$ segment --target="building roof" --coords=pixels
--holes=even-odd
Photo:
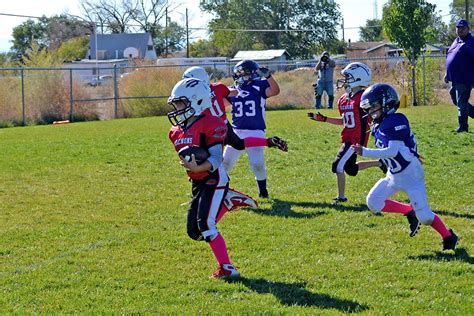
[[[365,51],[367,53],[371,52],[383,47],[388,47],[390,49],[396,49],[400,48],[396,45],[392,43],[383,43],[376,46],[370,48]]]
[[[152,36],[148,33],[119,33],[117,34],[103,34],[91,35],[90,40],[90,52],[91,56],[95,57],[95,48],[96,36],[98,44],[97,49],[99,51],[105,50],[108,52],[114,53],[116,51],[122,51],[129,47],[134,47],[142,51],[142,52],[146,52],[149,41]]]
[[[385,42],[379,41],[372,41],[368,42],[351,42],[347,48],[347,50],[366,50],[384,43]]]
[[[285,55],[290,56],[288,52],[284,49],[279,49],[277,50],[266,50],[244,51],[238,51],[236,55],[230,60],[233,61],[238,61],[247,59],[256,60],[270,60]]]

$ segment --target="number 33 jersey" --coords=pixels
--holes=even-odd
[[[229,100],[232,104],[232,126],[236,129],[259,130],[265,130],[266,126],[265,121],[265,112],[266,100],[267,98],[265,92],[269,85],[268,80],[255,80],[248,84],[237,87],[238,93],[237,97],[229,97]]]
[[[342,119],[344,127],[341,133],[341,142],[344,143],[349,142],[352,144],[360,144],[366,147],[369,135],[368,115],[366,115],[360,108],[360,100],[364,90],[358,92],[349,98],[347,94],[342,95],[338,101],[338,108]]]

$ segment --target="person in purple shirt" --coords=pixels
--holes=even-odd
[[[474,87],[474,39],[469,30],[469,24],[467,20],[462,19],[457,21],[456,26],[456,32],[458,36],[454,41],[447,52],[446,67],[446,73],[444,79],[446,83],[451,82],[452,86],[450,92],[451,97],[453,101],[458,108],[458,120],[459,126],[454,132],[468,132],[468,117],[474,118],[474,106],[469,103],[472,88]]]

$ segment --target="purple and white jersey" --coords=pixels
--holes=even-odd
[[[232,126],[236,129],[259,130],[265,130],[266,126],[265,121],[265,109],[267,96],[266,96],[265,91],[269,86],[268,80],[255,80],[248,84],[237,87],[238,95],[235,97],[227,97],[232,104]]]
[[[418,159],[417,146],[415,137],[411,131],[408,120],[404,114],[400,113],[389,114],[380,124],[374,125],[372,133],[375,139],[375,144],[377,148],[382,149],[386,148],[394,150],[388,155],[392,157],[380,157],[389,169],[392,174],[395,174],[405,170],[412,160]]]

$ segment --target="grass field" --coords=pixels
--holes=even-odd
[[[0,312],[5,313],[83,313],[87,312],[205,314],[241,314],[256,313],[279,314],[336,314],[345,312],[368,314],[433,314],[474,315],[474,272],[474,209],[472,191],[474,187],[474,138],[472,133],[455,134],[450,131],[457,126],[455,106],[404,108],[417,136],[420,153],[424,156],[428,196],[431,206],[461,238],[457,252],[441,253],[441,238],[430,227],[423,227],[416,237],[408,238],[406,219],[395,214],[374,217],[365,207],[365,195],[382,174],[379,169],[365,170],[357,178],[348,178],[348,204],[336,207],[330,203],[336,192],[335,176],[331,172],[331,162],[339,147],[339,127],[308,121],[305,111],[276,111],[268,113],[268,135],[279,135],[289,140],[289,154],[266,149],[269,189],[272,199],[260,202],[260,208],[227,214],[218,226],[228,244],[230,255],[244,277],[235,282],[208,279],[216,265],[208,245],[190,240],[185,233],[186,206],[179,206],[190,199],[190,186],[167,137],[169,123],[165,117],[2,129],[0,135],[1,161],[0,210]],[[231,174],[231,186],[255,196],[258,190],[244,156]],[[336,110],[325,110],[326,114],[336,116]]]

